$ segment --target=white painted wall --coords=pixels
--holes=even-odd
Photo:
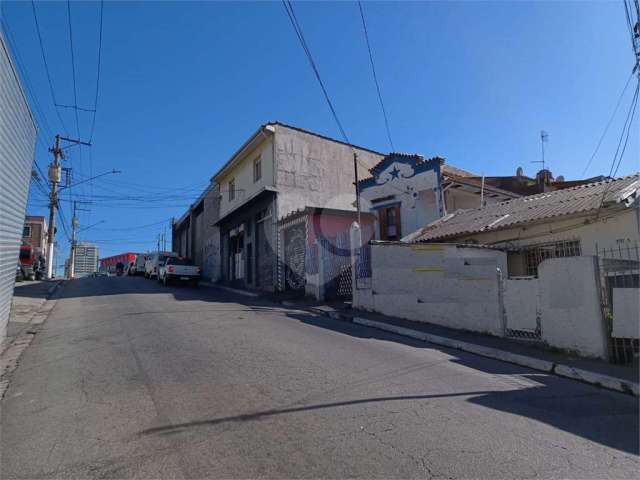
[[[538,224],[534,224],[492,232],[486,232],[463,236],[455,239],[456,243],[471,240],[481,244],[499,245],[507,242],[511,245],[520,247],[545,242],[579,239],[581,243],[581,253],[588,256],[596,254],[596,243],[600,249],[616,247],[619,240],[628,243],[640,241],[638,217],[638,208],[634,207],[612,212],[603,211],[597,221],[593,213],[589,216],[579,216],[553,221],[548,221]]]
[[[547,259],[538,266],[540,291],[542,334],[543,340],[550,345],[577,352],[584,356],[602,358],[607,358],[607,337],[601,311],[599,296],[596,280],[596,258],[589,256]]]
[[[516,280],[503,277],[499,272],[506,272],[506,256],[504,252],[480,248],[469,248],[446,244],[387,244],[373,242],[372,247],[372,271],[371,288],[353,288],[353,307],[390,316],[501,336],[505,336],[505,328],[535,331],[539,317],[542,340],[551,346],[574,352],[586,357],[607,359],[607,335],[601,313],[595,258],[590,256],[547,259],[540,264],[538,278]]]
[[[504,302],[506,322],[506,327],[509,329],[535,333],[538,323],[538,318],[540,314],[540,308],[539,279],[535,277],[526,277],[513,279],[504,278]]]
[[[233,168],[229,169],[224,175],[217,179],[220,191],[220,217],[224,217],[227,213],[241,205],[258,193],[265,187],[273,187],[274,183],[273,166],[273,139],[270,134],[252,150],[244,153],[242,157]],[[261,161],[262,175],[260,181],[254,182],[254,174],[253,170],[254,160],[260,156]],[[235,179],[235,188],[236,192],[234,200],[229,201],[229,182],[232,178]]]
[[[501,335],[503,331],[498,270],[506,271],[506,253],[497,251],[441,244],[419,245],[373,243],[372,248],[372,289],[354,289],[354,307],[412,320],[437,324],[449,327]]]

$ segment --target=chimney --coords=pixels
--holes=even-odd
[[[553,180],[552,172],[547,169],[543,169],[537,172],[536,177],[537,184],[541,187],[541,191],[547,191],[547,187],[550,185]]]

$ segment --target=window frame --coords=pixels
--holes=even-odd
[[[253,179],[254,183],[256,183],[262,179],[262,169],[261,156],[259,156],[254,159],[253,164]]]
[[[236,177],[232,178],[228,181],[228,201],[230,202],[234,200],[235,200],[235,178]]]
[[[33,230],[32,231],[32,226],[27,224],[23,226],[23,233],[22,237],[25,238],[31,238]],[[26,232],[28,229],[28,234],[25,234],[25,230]]]

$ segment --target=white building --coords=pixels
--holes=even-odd
[[[0,246],[0,342],[5,338],[13,294],[20,245],[24,226],[25,212],[34,157],[37,128],[29,107],[28,101],[20,81],[20,77],[10,53],[8,44],[0,28]]]
[[[371,176],[359,181],[362,208],[376,213],[377,218],[376,231],[376,238],[380,240],[399,240],[406,235],[450,212],[460,209],[476,207],[482,203],[486,205],[518,197],[519,194],[488,185],[483,185],[473,174],[444,164],[444,159],[437,157],[426,159],[419,155],[391,153],[379,161],[370,171]]]
[[[459,210],[429,224],[404,238],[402,242],[372,242],[370,254],[365,257],[370,263],[369,268],[355,269],[354,282],[359,281],[362,288],[354,289],[354,307],[417,321],[546,344],[569,352],[627,365],[637,361],[640,327],[640,175],[636,175],[523,197],[478,208]]]
[[[82,242],[76,245],[74,256],[74,276],[77,278],[83,277],[98,271],[99,253],[98,247],[94,244]]]

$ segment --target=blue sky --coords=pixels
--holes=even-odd
[[[280,2],[227,2],[161,3],[105,2],[100,94],[91,157],[88,150],[68,149],[77,180],[115,168],[124,172],[72,189],[75,200],[95,198],[90,212],[80,213],[81,226],[105,222],[82,233],[80,238],[98,242],[104,255],[154,248],[157,235],[167,223],[141,227],[180,215],[237,147],[264,121],[278,120],[338,138],[338,131]],[[364,7],[381,87],[396,150],[443,156],[452,165],[488,175],[510,175],[521,165],[527,174],[535,174],[540,156],[539,130],[550,132],[546,148],[548,165],[555,174],[580,179],[629,76],[633,60],[622,2],[457,2],[365,3]],[[353,143],[384,152],[390,151],[375,91],[357,3],[295,3],[296,13],[344,127]],[[61,128],[54,109],[38,43],[31,2],[2,2],[2,11],[41,114],[37,161],[44,168],[51,159],[45,148]],[[74,103],[66,2],[49,2],[35,5],[58,103]],[[96,85],[99,3],[71,2],[79,106],[92,108]],[[631,84],[598,154],[584,175],[607,174],[633,91]],[[627,174],[639,170],[640,145],[635,130],[618,174]],[[81,137],[89,136],[92,113],[80,112]],[[29,213],[45,213],[41,194],[32,194]],[[64,123],[75,133],[74,111],[61,109]],[[124,195],[144,196],[145,202],[117,200]],[[68,247],[63,233],[59,236],[63,256]],[[168,199],[163,196],[164,188],[177,188]],[[69,201],[64,204],[67,221],[71,218]]]

